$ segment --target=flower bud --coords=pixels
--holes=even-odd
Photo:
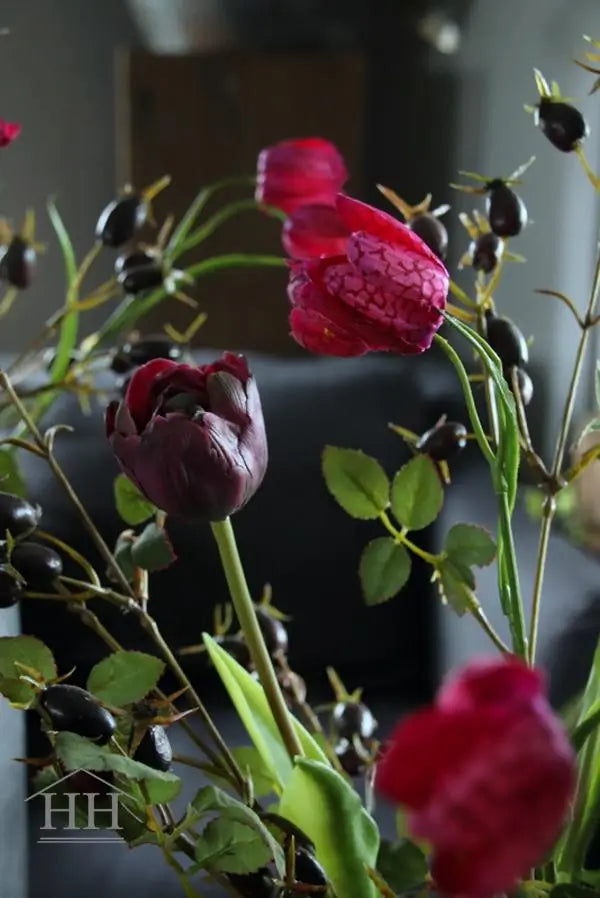
[[[24,289],[30,285],[35,274],[37,255],[35,248],[26,240],[19,236],[14,236],[8,245],[0,247],[0,279],[17,288]]]
[[[7,569],[5,565],[0,565],[0,608],[8,608],[16,605],[22,596],[24,591],[22,583],[17,579],[11,571]]]
[[[101,213],[96,226],[96,237],[107,247],[117,248],[130,241],[146,222],[148,211],[148,207],[143,198],[135,194],[130,194],[118,198],[110,202]]]
[[[498,354],[504,370],[514,366],[520,367],[529,361],[529,352],[527,343],[522,333],[514,323],[508,318],[497,316],[489,311],[486,315],[486,338],[489,345]]]
[[[465,448],[467,441],[467,430],[463,424],[456,422],[444,422],[423,433],[414,447],[420,452],[426,454],[435,461],[446,461],[453,455]]]
[[[161,260],[158,254],[141,250],[137,250],[133,252],[124,254],[118,257],[115,264],[115,274],[118,282],[127,295],[136,295],[144,291],[161,286],[164,279],[164,272]]]
[[[573,152],[589,134],[589,128],[585,119],[580,111],[569,103],[558,101],[543,97],[535,109],[534,120],[536,125],[553,145],[562,152]]]
[[[244,506],[258,488],[265,474],[267,462],[267,443],[258,390],[244,358],[226,352],[222,359],[211,364],[197,367],[161,359],[148,362],[133,373],[123,401],[110,403],[106,416],[107,436],[123,471],[153,504],[167,513],[194,520],[220,521]]]
[[[173,758],[173,753],[170,741],[164,727],[160,725],[150,725],[144,734],[133,756],[134,760],[144,764],[153,769],[166,772],[170,769]]]
[[[526,206],[520,197],[501,179],[495,179],[487,185],[488,193],[486,197],[486,212],[491,230],[499,237],[510,237],[517,236],[527,224],[528,216]]]
[[[47,687],[41,695],[40,700],[41,705],[48,715],[52,726],[57,731],[65,731],[72,732],[95,741],[102,745],[109,741],[116,729],[116,723],[114,718],[91,693],[77,686],[66,684],[54,684]]]
[[[408,227],[423,240],[423,241],[440,259],[444,260],[446,256],[448,245],[448,233],[446,228],[442,221],[434,214],[428,212],[416,216],[407,222]]]
[[[503,254],[504,250],[504,241],[493,232],[487,232],[482,234],[475,240],[471,244],[469,249],[472,267],[477,271],[481,271],[486,274],[490,274],[495,269]]]
[[[14,539],[29,535],[36,527],[40,519],[42,511],[39,505],[33,505],[25,499],[6,492],[0,492],[0,539],[8,530]]]
[[[27,585],[27,589],[31,591],[47,591],[52,585],[55,579],[62,574],[63,566],[61,557],[55,550],[48,546],[26,541],[16,543],[11,556],[11,563],[24,579]]]

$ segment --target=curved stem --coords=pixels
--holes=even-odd
[[[592,285],[578,345],[572,374],[566,398],[551,470],[552,482],[558,483],[561,471],[579,383],[593,319],[600,294],[600,240],[597,245],[597,254]],[[529,659],[532,665],[535,661],[541,600],[550,533],[556,509],[556,501],[550,501],[550,494],[544,506],[540,530],[529,634]]]
[[[381,521],[386,529],[395,540],[403,545],[412,552],[426,562],[435,567],[440,560],[440,556],[428,552],[406,537],[405,533],[394,526],[389,517],[388,513],[384,511],[378,515]]]
[[[292,759],[304,754],[293,724],[292,719],[280,689],[269,653],[266,647],[246,581],[238,551],[230,519],[226,517],[224,521],[212,522],[211,527],[219,552],[233,605],[274,718],[288,753]]]

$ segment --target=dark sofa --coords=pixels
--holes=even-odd
[[[234,521],[251,589],[258,597],[266,580],[272,584],[275,604],[292,617],[290,663],[306,677],[315,696],[323,697],[323,668],[332,663],[351,687],[363,685],[386,733],[401,710],[428,700],[442,671],[485,646],[471,620],[457,620],[448,609],[441,608],[427,571],[416,564],[407,589],[396,600],[369,610],[361,600],[356,569],[361,549],[379,528],[347,517],[327,493],[318,465],[324,443],[360,448],[378,457],[391,474],[408,456],[405,445],[385,424],[394,420],[420,433],[432,425],[442,413],[464,418],[462,398],[447,362],[433,351],[420,358],[371,357],[353,360],[303,358],[294,360],[249,355],[262,395],[270,447],[270,466],[262,489]],[[228,598],[209,530],[170,523],[170,530],[179,563],[152,578],[152,609],[165,635],[175,647],[198,640],[202,630],[211,627],[213,605]],[[113,541],[121,525],[112,506],[112,482],[117,470],[104,439],[100,414],[82,418],[73,399],[57,402],[51,419],[75,425],[75,433],[58,437],[58,454],[75,487],[107,540]],[[158,855],[146,847],[131,854],[112,845],[86,849],[86,894],[89,898],[179,895],[177,883]],[[75,664],[74,682],[84,682],[86,671],[105,651],[96,637],[62,609],[32,601],[22,605],[22,630],[39,635],[53,647],[63,673]],[[544,641],[565,627],[577,603],[581,604],[597,579],[596,564],[559,539],[551,543],[548,600],[542,631]],[[424,547],[438,547],[446,528],[459,519],[494,526],[494,503],[472,444],[454,467],[454,481],[447,494],[444,512],[435,525],[419,535]],[[71,898],[81,895],[80,872],[72,860],[73,846],[51,848],[36,844],[38,820],[34,808],[30,816],[29,898],[44,898],[50,892]],[[27,464],[32,496],[44,506],[43,526],[94,556],[78,519],[40,461],[34,459]],[[214,711],[225,732],[241,739],[216,678],[197,660],[187,665],[191,677]],[[132,619],[98,605],[110,629],[129,647],[149,647]],[[519,551],[524,556],[525,592],[530,592],[536,529],[520,512],[517,517]],[[480,578],[480,596],[487,613],[495,620],[495,573],[487,570]],[[18,862],[14,847],[9,858],[0,841],[0,873]],[[30,751],[38,748],[37,723],[31,715]],[[188,795],[194,780],[185,769],[185,791]],[[18,891],[5,898],[24,898]],[[199,360],[215,357],[207,351]]]

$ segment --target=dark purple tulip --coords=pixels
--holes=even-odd
[[[245,505],[261,484],[267,465],[267,444],[259,393],[244,356],[224,352],[223,358],[209,365],[195,367],[163,359],[151,360],[133,373],[123,400],[109,404],[106,416],[107,437],[123,471],[152,503],[167,513],[191,519],[222,520]]]

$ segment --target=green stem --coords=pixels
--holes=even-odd
[[[163,287],[143,297],[126,297],[111,315],[97,334],[94,344],[82,361],[94,351],[124,331],[132,329],[138,320],[147,314],[167,296],[167,290]],[[248,267],[283,267],[287,264],[283,257],[248,253],[233,253],[215,256],[198,262],[184,270],[185,274],[194,279],[229,268]]]
[[[440,560],[440,556],[428,552],[417,545],[406,537],[405,533],[395,527],[388,516],[387,512],[383,511],[378,516],[386,529],[395,540],[403,545],[412,552],[426,562],[436,567]]]
[[[288,753],[292,759],[304,754],[276,677],[275,671],[258,622],[254,606],[247,585],[230,519],[226,517],[224,521],[212,522],[211,527],[219,552],[233,605],[270,707]]]
[[[512,531],[511,514],[507,493],[503,491],[498,496],[499,526],[503,550],[502,557],[499,561],[499,567],[502,571],[502,575],[499,579],[500,589],[508,589],[506,604],[510,609],[509,619],[514,652],[524,658],[527,656],[527,639],[516,557],[516,553]]]
[[[218,228],[230,219],[242,212],[249,211],[262,211],[261,208],[254,199],[243,199],[230,204],[224,207],[218,211],[188,236],[178,251],[177,256],[190,250],[208,238]]]
[[[600,293],[600,241],[599,241],[592,285],[578,345],[573,370],[565,403],[551,470],[551,480],[558,483],[563,463],[566,446],[574,410],[577,391],[579,383],[593,319]],[[529,648],[529,659],[531,664],[535,663],[541,600],[550,533],[556,509],[556,503],[549,495],[544,507],[541,522],[530,623]]]
[[[486,460],[493,468],[495,464],[495,457],[478,414],[468,374],[458,354],[446,339],[437,334],[435,340],[445,353],[453,365],[456,371],[462,386],[468,413],[475,437]]]

